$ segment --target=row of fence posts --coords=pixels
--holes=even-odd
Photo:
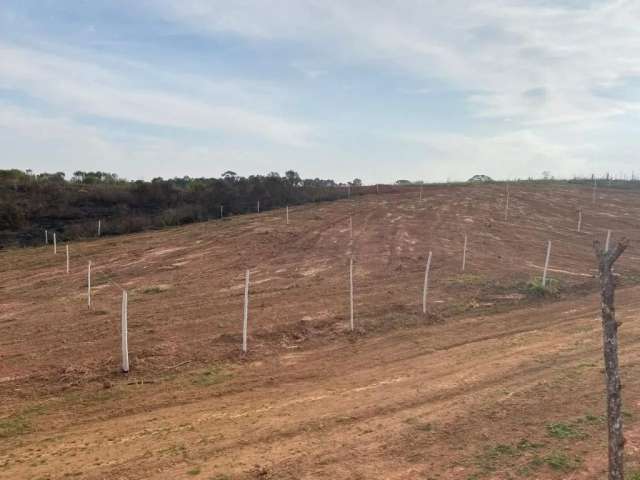
[[[121,327],[122,371],[126,373],[129,369],[128,338],[128,291],[122,288]],[[242,333],[242,350],[244,354],[248,351],[248,326],[249,304],[250,270],[247,269],[245,275],[244,301]],[[349,290],[350,308],[349,327],[352,332],[355,328],[354,291],[354,267],[353,252],[349,260]],[[429,278],[432,261],[432,251],[429,251],[425,269],[422,297],[422,313],[427,314],[427,300],[429,284]],[[542,288],[546,287],[548,270],[551,252],[552,243],[550,239],[547,244],[547,248],[542,278]],[[91,290],[91,281],[92,263],[89,259],[87,270],[87,305],[90,310],[92,305]],[[462,254],[462,271],[465,272],[468,248],[468,235],[465,233]],[[70,273],[70,264],[69,245],[66,243],[66,273]],[[507,183],[506,191],[505,222],[508,218],[509,194],[509,187]],[[605,251],[609,250],[612,231],[608,229],[605,246]],[[353,218],[349,216],[349,230],[350,240],[353,240]],[[578,232],[581,232],[582,218],[582,212],[580,208],[578,220]],[[57,254],[57,242],[55,231],[53,237],[54,254]],[[289,225],[289,207],[285,206],[286,224]],[[101,232],[101,221],[98,220],[98,237]],[[48,231],[45,229],[45,243],[48,244]],[[420,200],[422,200],[422,186],[420,192]],[[258,200],[257,210],[259,213],[260,205]],[[222,218],[223,208],[221,204],[220,208]],[[595,181],[594,183],[594,196],[595,194]]]
[[[122,288],[121,327],[121,338],[122,360],[121,368],[124,373],[129,372],[128,337],[128,292]],[[250,271],[246,270],[244,311],[242,348],[243,352],[247,353],[248,308],[249,304],[249,289]],[[92,261],[89,259],[87,269],[87,306],[91,310],[91,283]],[[65,244],[66,256],[66,273],[70,274],[70,259],[69,244]],[[54,254],[57,254],[57,240],[56,233],[53,231],[53,242]],[[289,225],[289,207],[286,205],[286,224]],[[45,244],[49,244],[49,239],[48,230],[45,230]],[[101,221],[98,219],[98,237],[101,233]],[[258,200],[257,207],[259,213],[260,204]],[[223,207],[221,204],[221,218],[223,213]]]
[[[508,217],[510,198],[510,192],[509,185],[507,182],[506,187],[506,192],[505,213],[504,215],[505,221],[508,221]],[[97,223],[97,236],[101,237],[102,224],[100,218]],[[581,232],[582,214],[582,209],[579,210],[578,231]],[[594,177],[593,192],[593,202],[595,205],[596,197],[596,180]],[[287,204],[286,209],[286,224],[289,225],[289,208]],[[421,184],[419,192],[419,200],[422,201],[423,197],[423,187]],[[220,204],[220,218],[224,218],[224,206]],[[48,230],[45,230],[45,244],[49,244],[48,234]],[[260,200],[257,200],[256,209],[257,213],[260,213]],[[56,234],[54,231],[53,238],[54,250],[56,250]],[[348,185],[348,198],[350,198],[350,185]],[[376,183],[376,192],[379,193],[379,185]]]
[[[127,321],[128,307],[128,294],[126,290],[122,288],[121,330],[122,354],[122,362],[121,367],[123,372],[129,372],[128,342],[128,325]],[[92,261],[89,259],[87,266],[87,303],[88,309],[91,309],[92,303],[91,289],[92,279]],[[66,274],[70,274],[70,251],[69,244],[65,243],[66,265]],[[54,231],[52,237],[54,254],[57,254],[57,238]],[[98,221],[98,236],[100,236],[101,230],[101,221]],[[45,244],[48,244],[48,230],[45,230]]]
[[[54,248],[54,253],[57,253],[57,241],[56,232],[53,232],[52,240]],[[100,237],[101,235],[101,220],[98,220],[97,227],[97,236]],[[45,236],[45,245],[49,245],[49,236],[48,231],[46,228],[44,232]]]
[[[243,320],[242,351],[247,353],[248,316],[249,294],[250,274],[250,270],[246,270],[245,280]],[[355,328],[354,289],[354,263],[353,254],[351,254],[349,260],[349,328],[352,332]],[[425,270],[424,281],[422,295],[422,310],[423,314],[427,314],[427,302],[429,283],[429,278],[433,255],[429,250]],[[547,243],[547,247],[545,260],[542,277],[542,288],[546,287],[551,253],[552,243],[550,239]],[[468,235],[464,234],[464,239],[462,255],[462,273],[466,268],[466,262],[468,250]],[[608,251],[612,232],[608,229],[605,247],[605,251]],[[350,238],[353,238],[353,223],[351,215],[349,218],[349,226]]]

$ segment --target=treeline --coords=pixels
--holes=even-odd
[[[369,187],[357,187],[361,183],[357,179],[349,185],[341,185],[330,179],[303,179],[294,170],[287,171],[283,176],[274,172],[265,175],[239,176],[231,171],[224,172],[220,178],[192,178],[188,177],[168,179],[155,178],[151,181],[129,181],[107,172],[76,172],[68,180],[63,172],[34,174],[28,171],[15,170],[0,170],[0,246],[15,245],[37,245],[43,242],[44,230],[55,231],[60,240],[96,236],[97,222],[101,220],[101,233],[106,236],[213,219],[225,216],[256,211],[260,201],[260,211],[284,206],[344,198],[348,188],[353,195],[366,192]]]

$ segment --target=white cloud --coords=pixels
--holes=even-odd
[[[232,45],[247,64],[265,52],[273,57],[273,72],[267,67],[262,78],[261,64],[238,69],[245,78],[214,78],[133,63],[128,58],[96,57],[60,45],[40,43],[41,49],[0,42],[0,85],[35,97],[56,114],[56,125],[43,124],[49,135],[72,139],[60,127],[84,136],[90,151],[132,158],[100,130],[82,130],[78,117],[89,115],[130,122],[237,137],[239,148],[224,153],[243,162],[249,158],[267,172],[286,159],[297,158],[290,151],[304,145],[305,171],[320,175],[356,175],[364,170],[396,173],[393,147],[404,148],[403,177],[465,178],[473,161],[491,176],[529,176],[548,169],[558,176],[633,168],[633,160],[640,152],[635,140],[637,132],[625,125],[637,123],[640,103],[624,89],[640,77],[640,2],[631,0],[546,2],[517,0],[404,0],[400,2],[373,2],[366,0],[142,0],[135,13],[175,24],[167,29],[195,39],[208,34],[225,45]],[[470,118],[458,107],[449,117],[439,98],[438,113],[444,116],[438,132],[449,127],[448,135],[426,130],[414,111],[411,121],[394,123],[401,115],[389,94],[389,118],[366,118],[367,128],[395,125],[408,131],[368,131],[357,122],[358,115],[371,115],[367,104],[385,101],[360,88],[359,75],[377,76],[381,86],[390,77],[394,93],[406,92],[425,105],[425,124],[435,124],[429,109],[441,86],[466,100]],[[355,118],[353,129],[328,117],[319,143],[318,121],[310,121],[327,94],[344,78],[357,100],[334,113],[336,118]],[[198,146],[140,138],[134,139],[131,147],[142,159],[187,149],[194,160],[212,150],[200,136]],[[272,148],[267,155],[250,149],[257,139]],[[319,89],[299,88],[299,71]],[[284,104],[300,112],[300,121],[284,113]],[[18,118],[4,129],[18,129]]]
[[[191,96],[171,90],[163,90],[149,86],[135,86],[127,74],[135,66],[128,64],[101,66],[96,63],[6,44],[0,44],[0,86],[26,93],[67,114],[81,114],[135,122],[150,125],[182,128],[201,131],[211,130],[243,135],[292,146],[304,146],[309,144],[313,133],[311,128],[305,124],[290,121],[278,115],[256,112],[223,100],[225,94],[230,93],[229,85],[216,86],[204,78],[199,86],[197,78],[187,76],[179,77],[178,82],[190,83],[204,95]],[[207,90],[219,90],[218,95],[212,99],[207,97]],[[148,78],[154,79],[154,75],[167,75],[160,72],[145,72]]]
[[[441,176],[445,175],[457,180],[465,180],[474,174],[487,174],[495,178],[521,178],[528,175],[537,176],[544,170],[552,171],[556,175],[564,178],[581,173],[585,162],[593,153],[593,145],[584,145],[576,147],[553,143],[530,130],[520,130],[497,135],[476,136],[457,134],[448,134],[416,133],[400,135],[399,140],[423,145],[425,157],[430,158],[428,174]]]
[[[115,165],[127,165],[129,171],[136,171],[134,178],[150,179],[157,176],[171,177],[188,175],[195,176],[216,176],[231,166],[246,174],[251,174],[250,165],[261,161],[262,153],[246,148],[216,148],[206,145],[187,145],[169,138],[162,138],[138,136],[120,141],[107,136],[99,129],[77,123],[73,119],[59,115],[47,116],[24,109],[0,104],[0,142],[3,146],[3,158],[12,160],[6,167],[26,169],[31,168],[37,171],[64,171],[69,174],[77,170],[95,170],[114,171],[122,175],[121,170],[111,168]],[[188,173],[184,168],[185,164],[190,166]]]
[[[175,2],[160,0],[149,2],[169,19],[186,24],[202,32],[229,32],[257,39],[284,38],[311,46],[336,59],[374,63],[392,70],[399,68],[419,76],[443,78],[462,89],[476,92],[469,98],[480,116],[516,119],[522,123],[569,122],[622,114],[637,107],[636,103],[600,98],[593,90],[618,84],[627,77],[640,75],[640,30],[636,27],[640,18],[640,3],[633,1],[592,2],[587,6],[542,6],[537,2],[494,0],[479,2],[462,0],[449,2],[410,0],[397,3],[375,3],[362,0],[265,2],[261,1],[228,2],[203,0],[187,0]],[[525,94],[533,89],[544,89],[548,94],[545,98],[532,99]]]
[[[217,35],[229,33],[246,37],[250,41],[287,41],[323,59],[327,69],[332,61],[338,64],[361,65],[394,74],[401,72],[419,84],[420,80],[438,79],[450,88],[464,92],[474,121],[487,121],[481,133],[444,135],[428,132],[417,135],[395,132],[397,138],[417,140],[434,155],[428,157],[429,171],[443,171],[438,177],[467,175],[469,162],[481,162],[480,170],[499,176],[519,176],[536,175],[545,168],[562,176],[618,168],[633,168],[633,155],[639,153],[629,132],[620,133],[619,123],[636,122],[640,103],[632,97],[603,95],[609,88],[619,88],[640,77],[640,2],[629,0],[581,2],[545,2],[518,0],[461,0],[444,2],[433,0],[405,0],[401,2],[372,2],[364,0],[284,0],[276,2],[253,0],[234,2],[203,0],[147,0],[147,6],[165,18],[202,33]],[[420,92],[409,86],[408,92]],[[455,120],[448,122],[456,130]]]

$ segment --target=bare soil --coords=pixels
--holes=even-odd
[[[24,479],[67,478],[108,479],[182,478],[229,479],[364,479],[603,478],[606,467],[606,441],[599,305],[592,241],[611,229],[614,239],[627,235],[633,243],[617,264],[622,374],[624,393],[628,471],[640,470],[640,379],[638,367],[640,292],[640,192],[601,189],[593,206],[590,188],[511,185],[509,219],[505,222],[503,186],[428,187],[419,202],[417,190],[290,208],[290,224],[285,226],[283,210],[133,235],[97,239],[71,244],[71,274],[65,274],[64,246],[8,250],[0,254],[0,478]],[[129,291],[129,341],[131,373],[119,373],[121,287]],[[557,293],[540,297],[526,284],[541,275],[548,240],[552,241],[550,272]],[[245,269],[251,269],[249,354],[240,353]],[[354,256],[356,332],[349,332],[348,263]],[[433,253],[427,316],[420,309],[427,252]],[[92,309],[86,307],[86,265],[90,258],[94,264]],[[461,271],[464,234],[468,235],[467,269]],[[576,232],[578,208],[583,210],[582,232]]]

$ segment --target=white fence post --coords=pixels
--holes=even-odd
[[[354,329],[354,304],[353,281],[353,257],[350,257],[350,313],[350,330],[353,331]]]
[[[289,222],[289,208],[287,204],[286,209],[286,223],[288,226]]]
[[[597,181],[594,175],[594,180],[592,196],[592,203],[595,204],[596,202],[596,195]]]
[[[422,201],[423,195],[423,186],[421,186],[420,189],[419,200]]]
[[[505,222],[509,221],[508,220],[508,213],[510,196],[509,185],[507,182],[506,189],[506,196],[505,215]]]
[[[578,223],[577,230],[580,234],[581,231],[582,217],[582,211],[583,210],[579,209],[578,216]]]
[[[544,269],[543,271],[542,284],[543,289],[545,286],[546,288],[547,274],[550,257],[551,247],[551,240],[549,240],[547,250]]]
[[[53,238],[54,254],[57,254],[57,245],[56,234],[54,231]]]
[[[466,270],[465,269],[466,263],[467,243],[467,234],[465,234],[464,239],[463,253],[462,264],[462,271]]]
[[[129,365],[128,342],[128,294],[126,290],[123,290],[122,295],[122,303],[121,326],[121,337],[122,359],[122,371],[125,373],[129,372]]]
[[[66,272],[68,275],[70,270],[69,267],[70,260],[69,257],[69,246],[70,245],[66,244]]]
[[[88,262],[87,283],[87,297],[88,307],[91,308],[91,265],[92,263],[90,259]]]
[[[45,229],[45,245],[48,245],[48,230]]]
[[[248,311],[249,291],[250,271],[248,268],[246,271],[245,283],[244,302],[243,326],[242,345],[242,350],[245,354],[247,351],[247,340],[248,318]]]
[[[349,223],[350,239],[353,239],[353,225],[352,218],[350,215],[349,219]]]
[[[260,202],[258,199],[257,204],[257,213],[260,213]]]
[[[425,272],[423,291],[423,296],[422,301],[423,305],[423,314],[427,313],[426,312],[426,305],[428,288],[428,284],[429,274],[432,257],[432,253],[433,252],[429,251]]]
[[[611,237],[611,230],[607,230],[607,233],[605,245],[605,252],[608,252],[609,250],[610,243]]]
[[[98,221],[97,236],[100,237],[101,235],[101,220],[99,219]]]
[[[222,220],[223,216],[223,205],[221,205],[220,208],[220,217]]]

